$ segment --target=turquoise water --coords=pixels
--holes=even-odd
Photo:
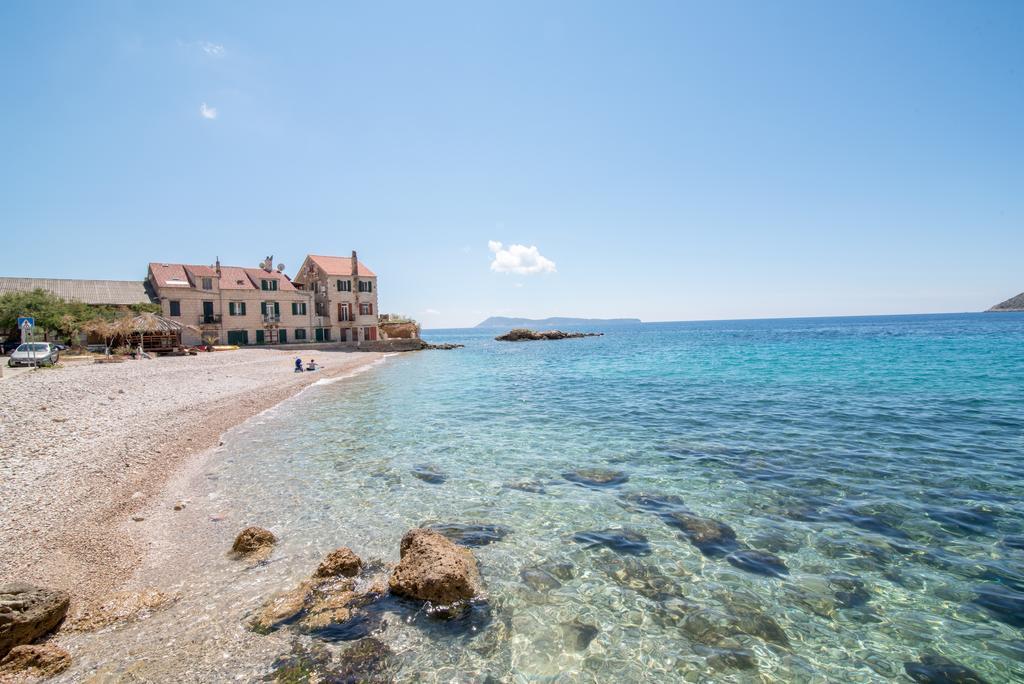
[[[444,623],[398,606],[367,629],[391,649],[394,678],[427,681],[908,681],[904,665],[936,654],[972,669],[992,683],[1024,678],[1024,314],[982,314],[661,324],[609,329],[603,338],[499,344],[490,331],[430,331],[429,341],[465,343],[465,349],[396,356],[356,378],[316,387],[232,434],[206,474],[218,507],[272,527],[282,540],[272,576],[247,603],[253,585],[215,576],[193,589],[229,603],[221,618],[238,625],[268,593],[307,573],[325,552],[344,543],[366,558],[396,561],[401,533],[421,524],[479,524],[477,554],[489,600],[459,624]],[[708,544],[679,522],[697,517],[726,523],[735,533]],[[353,642],[307,634],[306,643],[320,641],[340,660]],[[576,470],[609,469],[609,484],[581,484]]]

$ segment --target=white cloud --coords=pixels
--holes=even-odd
[[[494,258],[490,265],[491,270],[496,272],[526,275],[556,271],[555,262],[541,255],[537,247],[514,244],[510,245],[506,248],[501,242],[491,240],[487,243],[489,250],[494,253]]]
[[[429,308],[424,311],[424,314],[431,315],[439,315],[441,312],[435,309]]]
[[[207,119],[212,120],[217,118],[217,109],[214,107],[209,107],[204,101],[200,108],[200,113],[203,118]]]
[[[225,46],[206,41],[208,42],[200,42],[199,45],[201,50],[208,55],[214,57],[223,57],[225,53]]]
[[[517,283],[514,283],[514,287],[518,288],[522,288],[523,287],[523,283],[519,282],[515,282]]]

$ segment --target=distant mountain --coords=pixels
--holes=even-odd
[[[543,319],[536,319],[501,317],[491,317],[474,327],[478,328],[512,328],[519,327],[542,328],[556,328],[578,326],[608,326],[633,325],[641,323],[640,319],[632,318],[598,319],[562,317],[555,317]]]
[[[1016,296],[1011,298],[992,307],[988,311],[996,312],[1001,311],[1024,311],[1024,292]]]

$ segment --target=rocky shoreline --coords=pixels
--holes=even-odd
[[[517,328],[494,338],[498,341],[530,341],[570,339],[603,336],[604,333],[596,332],[566,332],[558,330],[542,331],[538,331],[522,328]]]

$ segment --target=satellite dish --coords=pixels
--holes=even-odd
[[[285,266],[283,263],[279,263],[277,266],[277,270],[281,272],[282,272],[285,270]]]

